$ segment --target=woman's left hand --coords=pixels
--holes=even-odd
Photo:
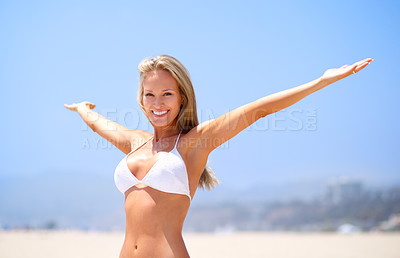
[[[330,84],[344,78],[348,76],[356,73],[366,67],[373,59],[371,58],[367,58],[365,59],[357,62],[351,65],[343,65],[343,66],[339,68],[335,68],[326,70],[324,74],[320,77],[320,79],[329,84]]]

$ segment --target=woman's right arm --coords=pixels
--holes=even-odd
[[[87,125],[95,132],[111,143],[119,149],[124,153],[127,154],[134,148],[150,137],[152,134],[145,131],[137,130],[132,130],[121,125],[113,121],[106,118],[100,114],[92,110],[96,105],[87,101],[85,101],[78,104],[74,103],[70,105],[64,104],[65,107],[73,111],[77,111]]]

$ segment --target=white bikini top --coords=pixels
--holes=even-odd
[[[128,167],[127,159],[129,155],[146,144],[152,137],[139,147],[126,155],[119,163],[115,170],[114,179],[116,186],[123,194],[130,188],[139,183],[142,183],[157,190],[169,193],[181,194],[188,196],[191,202],[191,199],[187,172],[185,164],[176,147],[182,131],[181,131],[176,141],[175,146],[171,151],[161,157],[149,170],[142,180],[137,179]]]

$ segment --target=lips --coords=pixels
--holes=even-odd
[[[169,110],[158,111],[152,110],[152,113],[157,117],[162,117],[166,115],[169,111]]]

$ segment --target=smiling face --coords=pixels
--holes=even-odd
[[[154,127],[158,127],[175,126],[181,105],[183,101],[176,81],[171,74],[167,71],[159,69],[159,70],[152,71],[146,74],[143,83],[143,106],[147,117]]]

